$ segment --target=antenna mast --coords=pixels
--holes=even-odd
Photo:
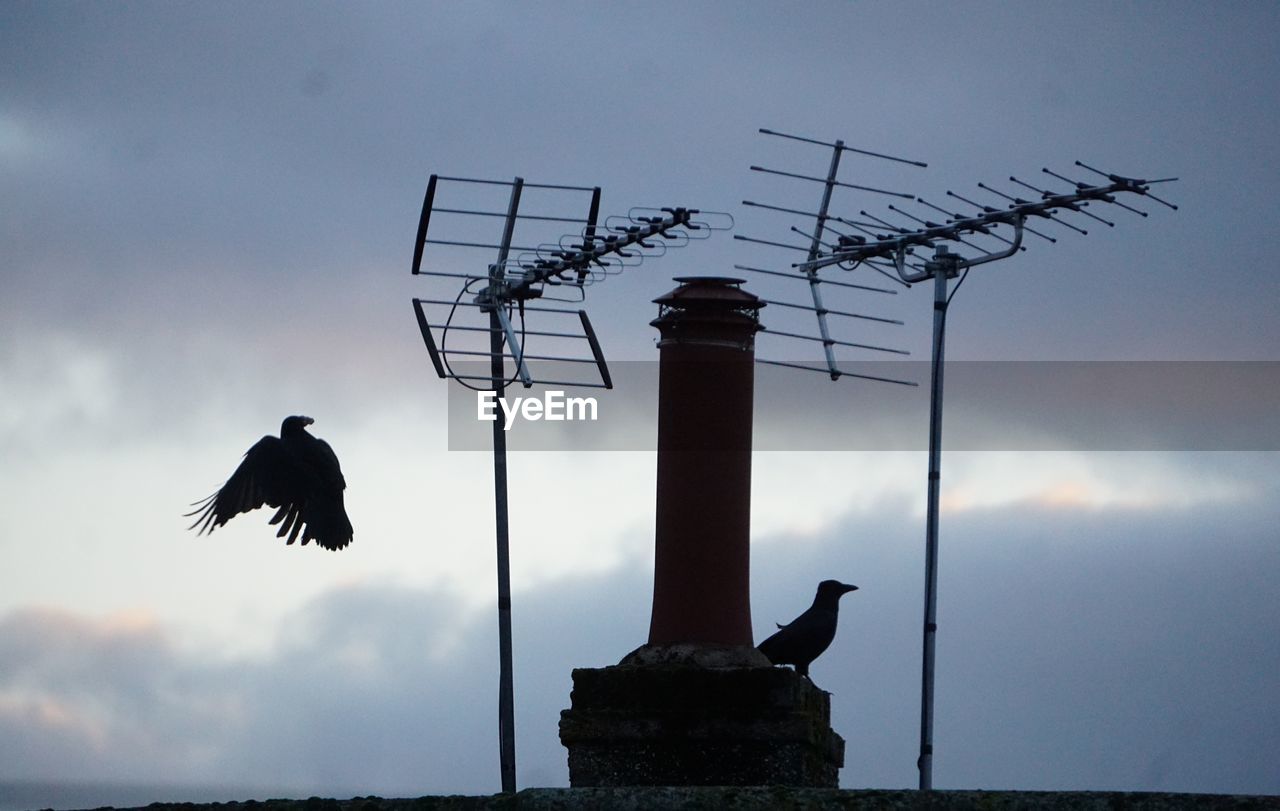
[[[735,236],[739,240],[807,252],[805,260],[791,263],[792,273],[736,266],[740,269],[791,278],[801,274],[809,284],[820,336],[787,335],[823,342],[826,368],[781,363],[829,373],[833,381],[845,375],[915,385],[904,381],[840,371],[831,353],[834,345],[906,354],[898,350],[831,340],[825,316],[849,314],[826,309],[818,291],[820,283],[848,288],[860,286],[819,277],[820,272],[833,267],[850,270],[865,266],[905,286],[932,279],[934,292],[927,495],[925,593],[922,657],[919,788],[932,789],[935,646],[937,626],[937,581],[938,529],[941,475],[941,438],[946,316],[950,301],[971,268],[1010,257],[1027,249],[1022,245],[1025,232],[1052,243],[1058,239],[1027,225],[1029,219],[1042,219],[1085,236],[1087,230],[1063,218],[1065,213],[1080,215],[1113,228],[1114,223],[1086,209],[1092,205],[1112,205],[1145,218],[1148,214],[1117,199],[1120,194],[1134,194],[1175,210],[1177,206],[1152,194],[1151,187],[1177,178],[1140,179],[1104,172],[1076,160],[1075,165],[1106,179],[1108,183],[1091,185],[1043,168],[1042,173],[1074,187],[1065,193],[1042,189],[1010,175],[1008,180],[1037,194],[1033,201],[1010,195],[980,182],[977,187],[1006,201],[1002,208],[981,204],[948,190],[946,194],[978,210],[969,214],[953,212],[913,195],[841,182],[835,179],[842,150],[922,167],[926,164],[850,148],[841,141],[832,143],[761,129],[761,133],[833,148],[833,158],[825,179],[756,167],[751,170],[824,183],[823,197],[817,214],[743,200],[744,205],[813,218],[816,222],[808,247]],[[912,221],[898,224],[860,209],[858,221],[830,214],[831,192],[836,186],[905,199],[930,210],[915,214],[891,203],[887,207],[892,216]],[[950,251],[952,245],[963,245],[975,253],[968,257]],[[924,262],[913,256],[920,249],[934,252]],[[822,239],[828,229],[837,236],[833,243]],[[929,216],[945,215],[943,222],[930,221]],[[836,223],[848,233],[836,231],[830,224]],[[949,279],[959,279],[949,288]]]
[[[459,292],[450,297],[412,299],[420,331],[436,374],[477,391],[492,391],[501,412],[506,386],[517,381],[526,389],[538,384],[610,389],[613,385],[606,362],[586,311],[536,302],[582,302],[587,287],[651,257],[733,226],[730,215],[687,208],[633,208],[625,215],[598,221],[601,188],[529,183],[520,177],[505,181],[432,175],[428,182],[416,238],[412,274],[445,279]],[[502,792],[516,792],[506,416],[500,413],[492,428],[499,634],[499,753]],[[447,251],[480,249],[497,253],[484,273],[422,269],[428,244]],[[565,207],[567,199],[587,203],[586,217],[521,213],[521,205],[535,196],[537,205]],[[543,229],[553,223],[576,225],[578,229],[547,241],[529,240],[530,245],[519,245],[527,231]],[[480,208],[443,207],[436,203],[441,188],[478,203]],[[451,239],[431,237],[431,228],[444,215]],[[492,243],[487,226],[495,217],[503,220],[501,239]],[[507,188],[505,214],[494,200],[485,197]],[[529,329],[525,320],[563,324],[553,329]],[[467,366],[487,358],[488,369],[480,373]],[[537,354],[528,351],[530,342],[548,347]]]
[[[1043,167],[1042,172],[1075,186],[1070,192],[1055,192],[1039,188],[1010,176],[1010,181],[1037,193],[1039,199],[1029,200],[1003,193],[981,182],[979,187],[1009,202],[1003,209],[981,205],[979,214],[954,214],[942,223],[918,219],[890,205],[890,210],[910,217],[925,227],[880,236],[873,242],[838,246],[829,256],[813,258],[796,266],[812,270],[826,265],[890,258],[902,280],[909,284],[932,278],[934,290],[928,490],[926,540],[926,576],[923,644],[920,752],[918,761],[920,789],[932,789],[934,682],[938,532],[941,468],[941,436],[946,315],[952,297],[971,267],[1011,257],[1021,250],[1025,231],[1052,242],[1057,240],[1025,225],[1029,218],[1045,219],[1083,235],[1088,231],[1061,218],[1063,212],[1077,213],[1113,228],[1114,223],[1085,210],[1091,203],[1112,204],[1144,217],[1148,214],[1118,201],[1116,195],[1124,192],[1148,198],[1175,210],[1176,206],[1150,193],[1151,185],[1177,179],[1146,180],[1102,172],[1077,161],[1076,165],[1107,178],[1108,184],[1092,185],[1070,179]],[[999,251],[984,250],[972,259],[951,253],[946,241],[973,246],[965,237],[992,236],[997,226],[1013,228],[1012,238],[1000,238],[1008,247]],[[907,258],[918,247],[935,251],[931,259],[909,271]],[[959,277],[949,294],[948,280]],[[948,190],[948,195],[977,206]]]

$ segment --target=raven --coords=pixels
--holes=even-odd
[[[842,595],[859,587],[832,580],[826,580],[819,583],[813,605],[788,625],[779,625],[779,630],[760,644],[757,649],[774,664],[792,664],[800,675],[809,680],[808,666],[831,644],[836,631],[839,601]]]
[[[197,507],[186,516],[199,515],[189,529],[199,528],[198,534],[212,531],[237,515],[268,505],[278,510],[269,524],[281,524],[276,537],[288,537],[286,543],[292,545],[300,535],[304,546],[312,539],[327,550],[340,550],[352,542],[353,529],[344,508],[343,491],[346,486],[337,457],[326,442],[311,435],[305,428],[315,421],[307,416],[289,416],[282,422],[279,438],[266,435],[250,448],[233,474],[218,491],[192,506]]]

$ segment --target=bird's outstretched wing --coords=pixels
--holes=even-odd
[[[287,509],[300,510],[304,495],[298,484],[296,465],[280,439],[267,435],[251,447],[236,470],[222,487],[207,498],[193,505],[196,509],[185,516],[198,516],[189,529],[199,528],[198,534],[212,531],[235,516],[267,505],[282,509],[277,518]]]

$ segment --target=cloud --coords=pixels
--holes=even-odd
[[[1271,540],[1274,511],[1259,515],[1208,505],[1180,516],[1109,511],[1066,513],[1027,506],[950,517],[944,525],[940,602],[936,779],[943,786],[1255,792],[1280,791],[1270,767],[1280,755],[1276,651],[1265,642],[1280,631],[1267,605],[1278,552]],[[181,642],[183,631],[149,617],[95,619],[60,611],[11,612],[0,624],[0,740],[11,741],[4,778],[90,776],[292,786],[299,792],[404,794],[493,791],[496,781],[496,634],[491,605],[476,609],[448,588],[419,588],[380,581],[329,589],[278,622],[272,643],[259,654],[224,657]],[[918,520],[892,513],[852,515],[816,539],[757,545],[753,562],[755,626],[761,635],[806,607],[818,579],[836,575],[863,587],[845,600],[837,643],[814,667],[814,680],[834,693],[834,725],[849,741],[844,785],[887,787],[913,785],[918,706],[920,542]],[[517,591],[514,605],[519,776],[523,785],[563,785],[568,777],[556,731],[559,710],[568,706],[571,668],[613,664],[647,636],[650,569],[643,557],[619,568]]]
[[[28,609],[9,614],[0,624],[0,674],[0,710],[6,730],[3,755],[10,777],[59,775],[90,779],[111,779],[152,761],[186,775],[204,759],[205,729],[216,728],[237,714],[238,699],[220,679],[220,668],[207,666],[199,657],[182,652],[153,617],[120,615],[95,620],[56,609]]]

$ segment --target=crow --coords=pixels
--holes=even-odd
[[[307,416],[290,416],[283,420],[279,438],[265,435],[245,453],[243,460],[223,486],[207,498],[192,505],[196,509],[185,516],[198,516],[189,529],[199,529],[197,534],[210,533],[235,516],[268,505],[278,510],[269,524],[281,524],[276,537],[288,537],[286,543],[291,545],[301,536],[303,546],[313,539],[326,550],[341,550],[353,541],[353,529],[344,507],[343,492],[346,486],[337,457],[326,442],[311,435],[305,428],[315,421]]]
[[[859,587],[832,580],[826,580],[819,583],[813,605],[788,625],[778,625],[779,630],[760,644],[757,649],[774,664],[793,664],[798,674],[811,681],[808,671],[809,665],[828,648],[836,633],[839,600],[842,595]]]

